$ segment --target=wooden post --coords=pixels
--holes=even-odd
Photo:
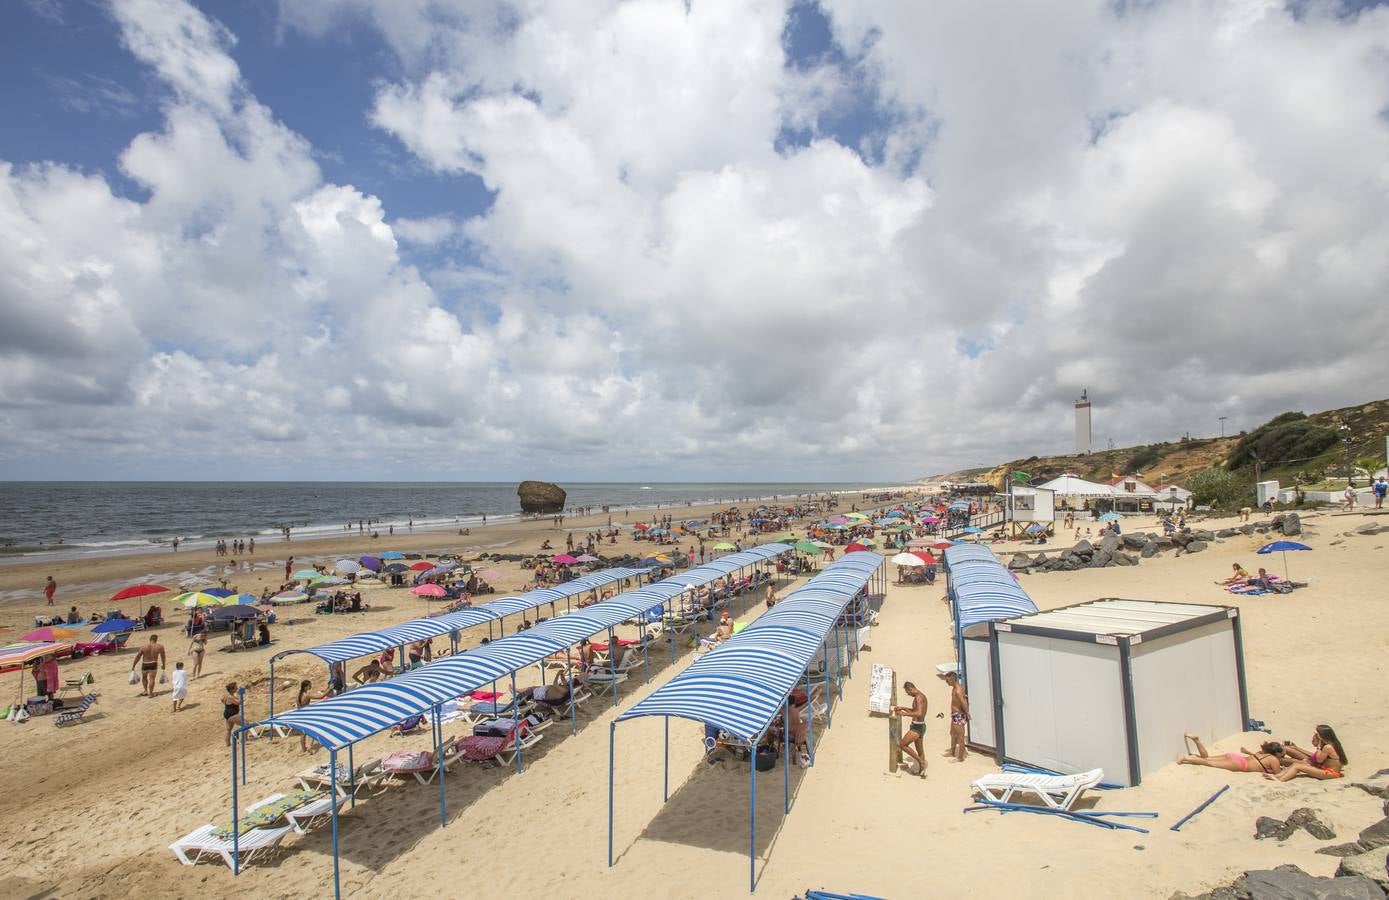
[[[900,717],[894,712],[888,717],[888,726],[889,746],[888,769],[890,773],[896,773],[900,767],[902,753],[899,745],[902,735],[901,723]],[[891,703],[894,709],[897,705],[897,691],[896,674],[894,669],[892,680],[892,686]]]

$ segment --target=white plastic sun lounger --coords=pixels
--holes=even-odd
[[[194,865],[204,856],[219,856],[229,869],[233,869],[233,839],[213,837],[213,832],[219,827],[208,823],[171,844],[169,848],[183,865]],[[240,863],[244,865],[276,848],[284,837],[292,830],[291,825],[273,828],[256,828],[240,833],[236,846]],[[247,809],[247,813],[284,795],[277,794],[262,800]]]
[[[388,777],[388,773],[383,771],[380,758],[375,758],[355,767],[355,780],[347,777],[345,768],[341,769],[337,783],[337,791],[340,797],[347,798],[351,792],[357,795],[381,785]],[[315,767],[299,773],[296,777],[301,787],[307,790],[326,788],[332,783],[329,774]]]
[[[339,793],[334,804],[334,799],[327,794],[300,807],[290,810],[285,813],[286,820],[297,834],[304,834],[320,819],[326,820],[331,817],[334,805],[341,809],[342,805],[348,801],[345,794]]]
[[[1069,811],[1085,792],[1099,784],[1103,777],[1103,769],[1094,769],[1085,772],[1068,775],[1052,775],[1003,773],[987,775],[973,782],[970,788],[988,802],[1003,803],[1011,802],[1015,793],[1035,794],[1050,809]]]

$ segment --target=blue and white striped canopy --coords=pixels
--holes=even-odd
[[[945,555],[949,577],[948,592],[954,616],[957,641],[960,632],[972,625],[1037,612],[1037,607],[1011,574],[987,547],[958,545],[947,549]]]
[[[730,555],[682,574],[679,579],[669,579],[542,622],[523,632],[503,637],[471,650],[442,659],[384,682],[370,684],[308,706],[279,714],[259,724],[273,724],[302,732],[330,749],[338,749],[386,729],[410,715],[423,714],[441,702],[467,694],[542,661],[549,655],[636,616],[692,587],[700,587],[747,566],[768,560],[794,549],[785,544],[770,544]]]
[[[883,556],[870,552],[854,552],[827,566],[825,570],[716,649],[709,652],[615,721],[647,716],[674,716],[704,722],[749,741],[761,735],[780,711],[790,691],[800,682],[809,663],[815,658],[838,619],[883,563]]]
[[[505,616],[527,611],[588,592],[619,581],[644,575],[646,570],[627,568],[613,568],[593,573],[552,588],[538,589],[519,596],[502,598],[485,604],[443,615],[418,619],[377,631],[357,634],[315,647],[287,650],[274,655],[272,660],[300,652],[314,655],[330,665],[417,641],[439,637],[453,631],[501,620]]]

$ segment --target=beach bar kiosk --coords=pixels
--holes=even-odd
[[[1106,782],[1131,786],[1184,752],[1183,734],[1190,731],[1210,743],[1245,731],[1249,719],[1239,612],[1237,608],[1121,599],[1105,599],[1009,619],[980,623],[964,630],[963,659],[972,712],[968,741],[977,748],[994,752],[1000,763],[1009,761],[1065,774],[1103,768]]]

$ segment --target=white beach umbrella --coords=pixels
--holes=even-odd
[[[917,567],[924,566],[925,562],[919,557],[910,553],[901,553],[891,558],[890,562],[895,565]]]
[[[340,559],[335,563],[334,570],[340,574],[349,574],[361,571],[362,567],[360,563],[351,559]]]

